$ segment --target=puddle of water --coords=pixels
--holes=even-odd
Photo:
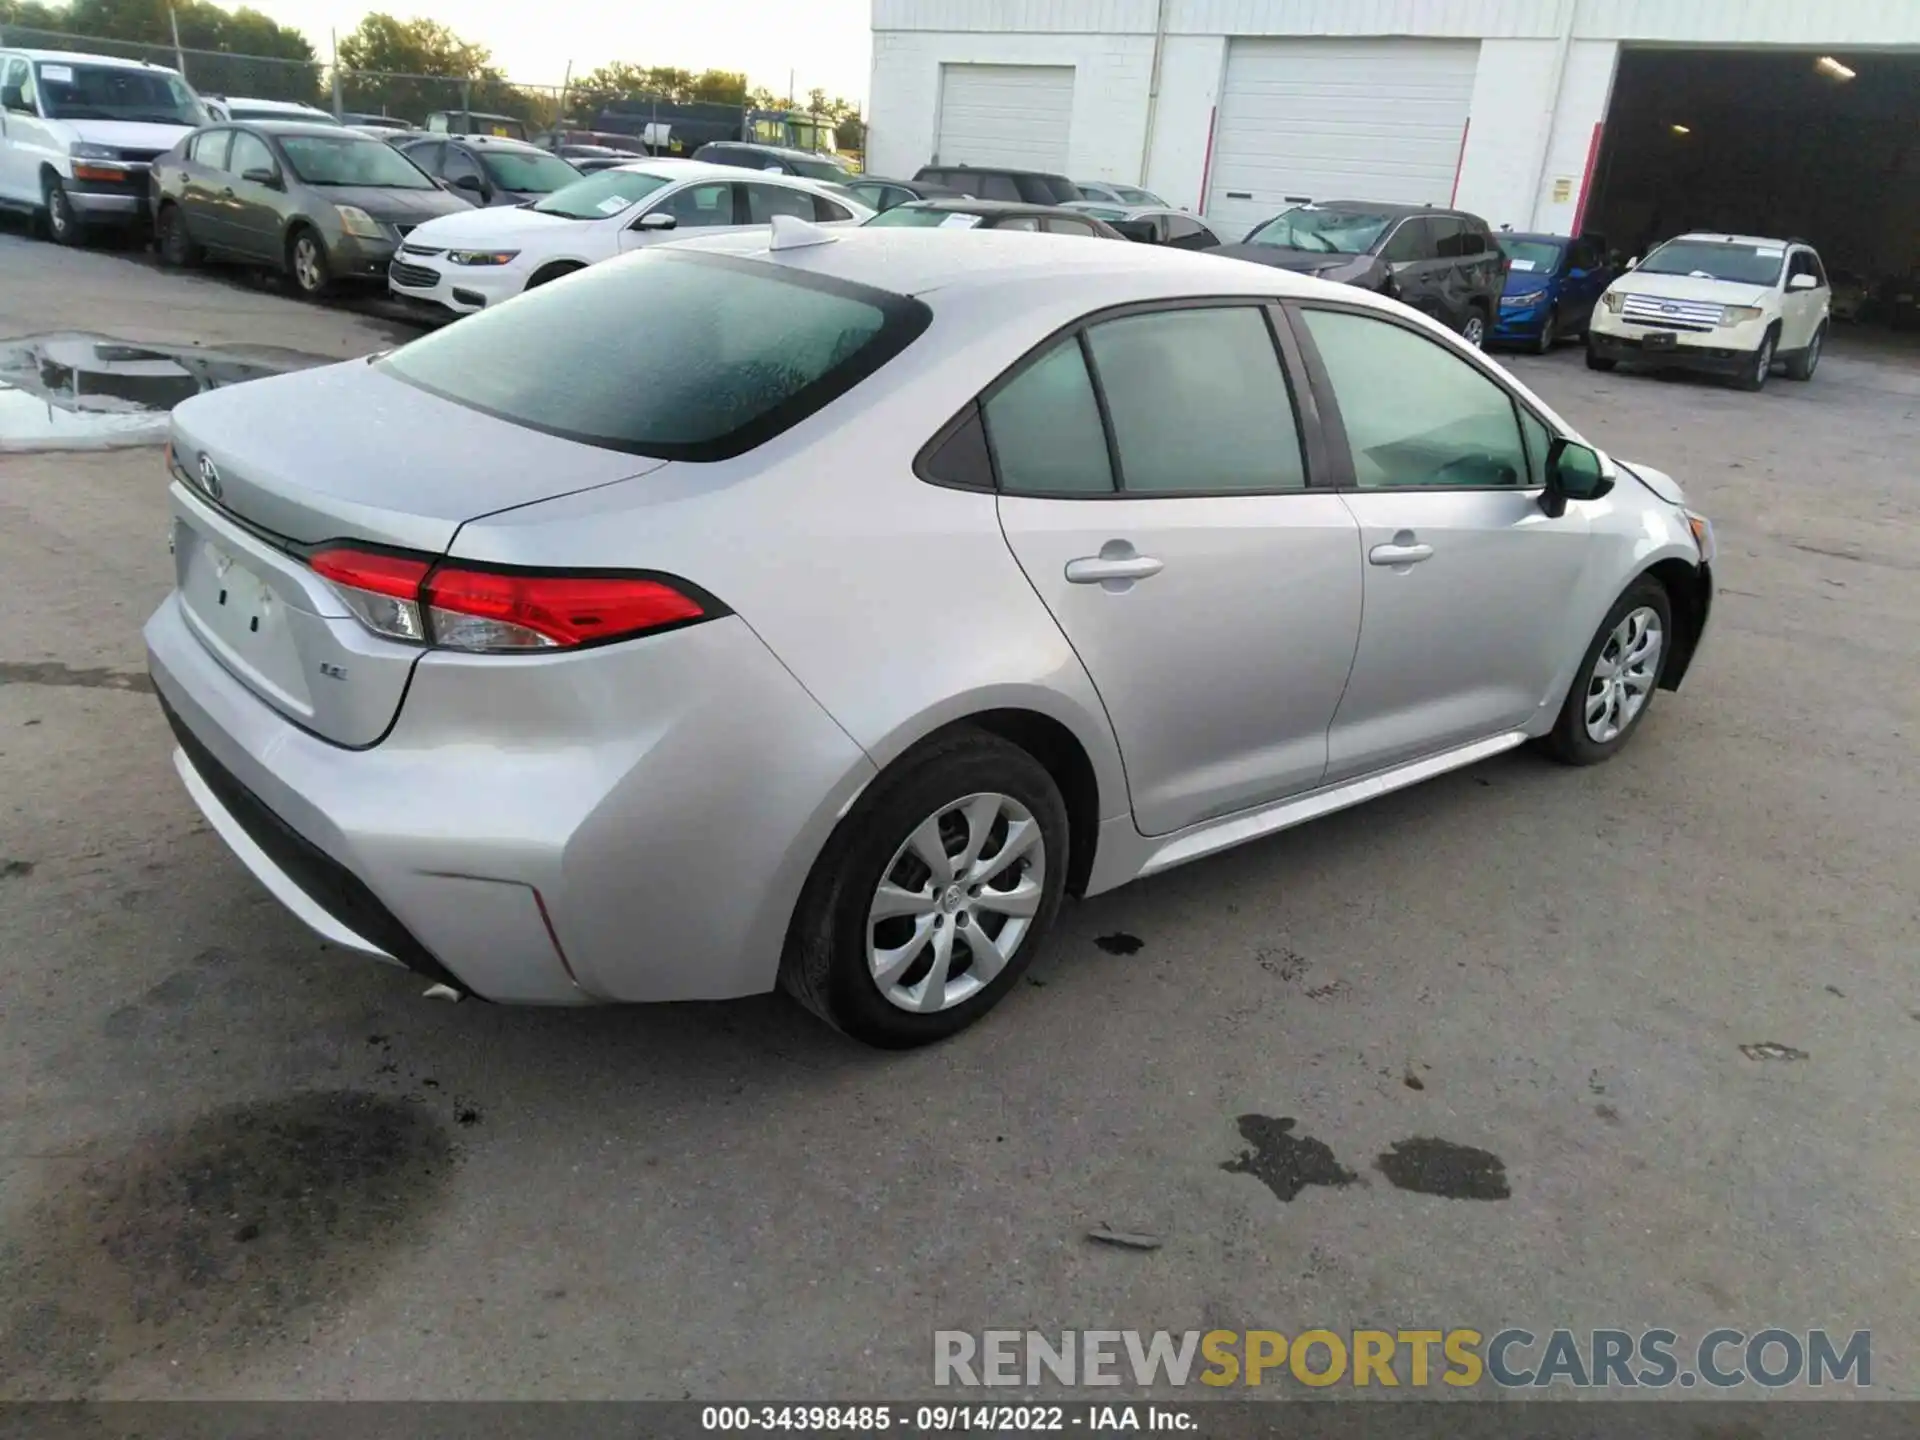
[[[1395,1188],[1422,1194],[1461,1199],[1505,1200],[1511,1193],[1503,1160],[1489,1151],[1433,1137],[1416,1137],[1393,1142],[1389,1151],[1378,1156],[1375,1164]]]
[[[102,335],[74,333],[37,336],[0,344],[0,452],[149,445],[164,439],[171,407],[199,392],[329,361],[325,358],[277,347],[243,346],[212,348],[131,344]]]

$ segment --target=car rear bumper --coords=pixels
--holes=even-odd
[[[496,1001],[541,1004],[724,998],[772,989],[787,926],[808,870],[845,806],[872,775],[871,763],[739,619],[732,617],[570,656],[483,657],[424,651],[393,731],[371,749],[342,749],[292,723],[231,675],[191,631],[174,594],[146,625],[149,668],[179,743],[174,765],[210,823],[252,873],[321,938]]]

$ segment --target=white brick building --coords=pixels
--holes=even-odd
[[[1567,232],[1610,193],[1612,222],[1624,230],[1721,221],[1677,214],[1683,188],[1691,208],[1784,211],[1773,230],[1841,221],[1864,264],[1886,268],[1914,257],[1920,163],[1920,0],[1322,0],[874,0],[869,169],[904,176],[930,161],[1011,164],[1142,184],[1233,229],[1273,215],[1295,197],[1452,202],[1513,228]],[[1757,132],[1783,135],[1797,174],[1779,177],[1780,156],[1754,152]],[[1809,190],[1841,184],[1840,171],[1861,195],[1815,203]],[[1857,71],[1857,83],[1813,71],[1823,53]]]

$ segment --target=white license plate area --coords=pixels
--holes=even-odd
[[[183,522],[176,530],[181,596],[205,643],[247,683],[283,709],[304,712],[309,704],[288,606],[247,563],[245,555]]]

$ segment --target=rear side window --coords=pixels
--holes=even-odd
[[[745,191],[748,204],[748,224],[768,224],[775,215],[785,215],[810,221],[816,220],[815,198],[811,193],[792,188],[761,183],[748,183],[742,187]]]
[[[192,158],[197,163],[214,169],[224,169],[227,163],[233,131],[221,129],[202,133],[193,142]]]
[[[1051,233],[1073,235],[1090,238],[1095,234],[1093,227],[1085,221],[1060,217],[1049,217],[1045,223],[1046,230]]]
[[[1425,220],[1410,219],[1402,222],[1392,235],[1381,252],[1381,258],[1390,263],[1424,260],[1434,258],[1433,241]]]
[[[1237,307],[1184,309],[1123,317],[1092,326],[1086,335],[1111,422],[1121,472],[1120,489],[1129,494],[1170,494],[1303,489],[1307,481],[1292,402],[1268,324],[1259,308]]]
[[[927,327],[931,313],[917,300],[873,288],[739,258],[654,249],[581,272],[565,285],[537,287],[509,306],[485,310],[402,348],[375,364],[393,376],[443,398],[519,425],[603,448],[674,460],[718,460],[750,450],[809,416],[891,360]]]
[[[1009,176],[998,174],[988,174],[977,178],[976,187],[972,192],[980,198],[1005,201],[1021,201],[1023,197],[1015,180]]]
[[[1099,409],[1078,338],[1069,336],[1017,374],[982,405],[1001,487],[1011,494],[1104,494],[1113,492],[1113,479]]]

